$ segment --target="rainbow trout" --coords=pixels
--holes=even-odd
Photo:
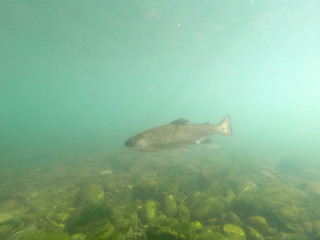
[[[192,144],[207,143],[211,142],[210,136],[214,134],[221,134],[227,137],[231,137],[232,135],[231,123],[229,115],[226,115],[224,119],[220,123],[213,125],[208,123],[200,124],[190,124],[188,120],[181,118],[174,121],[169,124],[149,129],[134,136],[130,138],[125,142],[125,146],[135,150],[144,151],[156,151],[165,149],[184,148],[188,145]]]

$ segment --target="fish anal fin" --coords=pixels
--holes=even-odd
[[[169,124],[185,124],[189,123],[189,121],[183,118],[179,118],[179,119],[173,121]]]

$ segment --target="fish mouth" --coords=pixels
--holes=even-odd
[[[125,141],[125,146],[133,150],[141,151],[145,150],[145,146],[140,143],[142,142],[138,142],[134,139],[127,139],[129,140]]]
[[[130,138],[129,140],[125,141],[125,146],[128,147],[134,147],[134,145],[132,141],[130,141]]]
[[[136,148],[136,144],[134,140],[130,139],[129,139],[125,141],[125,146],[129,148],[134,149]]]

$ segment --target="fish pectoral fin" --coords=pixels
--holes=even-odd
[[[188,151],[187,147],[180,147],[179,149],[182,151],[187,152],[188,152]]]
[[[206,137],[204,138],[199,139],[195,142],[198,144],[202,143],[203,144],[208,144],[212,142],[213,141],[209,138]]]
[[[179,118],[179,119],[173,121],[169,124],[185,124],[189,123],[189,121],[183,118]]]

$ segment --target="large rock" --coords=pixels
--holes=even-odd
[[[100,203],[104,201],[104,190],[102,186],[95,184],[89,184],[89,185],[82,187],[77,194],[75,198],[74,204],[76,208],[77,207],[83,206],[85,205],[96,204]]]
[[[157,215],[157,203],[153,200],[148,200],[142,207],[141,213],[142,221],[146,224],[152,224],[155,219],[156,219]]]
[[[111,209],[106,202],[101,202],[103,203],[91,204],[83,208],[79,208],[70,215],[66,222],[66,229],[70,234],[81,233],[86,233],[90,232],[90,233],[94,234],[96,230],[103,229],[103,226],[107,226],[107,224],[112,220],[113,216]]]
[[[206,198],[202,197],[204,198],[197,199],[193,205],[192,204],[192,209],[191,213],[193,221],[194,220],[202,221],[204,222],[213,216],[215,217],[219,217],[223,212],[226,208],[226,205],[224,201],[218,198],[212,197]]]
[[[300,234],[304,235],[305,233],[304,228],[298,224],[291,223],[287,223],[286,225],[285,223],[285,227],[286,227],[288,232],[291,232]]]
[[[253,240],[264,240],[264,238],[258,231],[251,227],[249,225],[246,230],[247,230],[246,233],[248,234],[246,234],[248,238],[248,239]]]
[[[226,224],[223,226],[223,230],[225,234],[233,239],[238,240],[246,240],[246,236],[244,230],[240,227],[236,225],[230,224]]]
[[[196,235],[196,240],[230,240],[230,238],[226,237],[219,233],[213,232],[209,230],[208,230],[201,232],[202,233]]]
[[[263,209],[264,214],[267,216],[270,221],[284,229],[285,229],[284,225],[288,223],[294,223],[298,224],[302,222],[307,222],[309,219],[308,212],[312,212],[311,205],[309,208],[305,206],[305,202],[308,197],[305,192],[297,188],[291,186],[285,185],[281,185],[265,189],[264,193],[260,197],[261,202]]]
[[[167,195],[169,196],[165,196],[163,202],[163,210],[166,215],[170,217],[172,217],[176,215],[178,210],[178,208],[173,196],[174,195]]]
[[[171,226],[154,226],[148,227],[146,231],[147,239],[156,240],[192,240],[194,239],[194,235],[192,231],[191,230],[190,225],[185,223],[176,223],[178,224],[174,224]]]
[[[264,235],[269,235],[270,233],[271,232],[267,222],[266,219],[260,216],[252,216],[248,218],[247,223],[247,224],[255,229],[260,233]]]
[[[180,222],[185,223],[189,223],[190,221],[190,212],[186,205],[182,204],[179,207],[179,218]]]
[[[246,219],[251,216],[257,214],[257,212],[260,212],[262,208],[260,199],[258,198],[256,193],[249,191],[247,191],[243,193],[238,195],[232,200],[231,205],[231,209],[242,219]]]
[[[228,213],[225,218],[225,221],[228,223],[234,224],[239,226],[243,225],[243,221],[240,219],[238,215],[233,212],[228,212]]]

